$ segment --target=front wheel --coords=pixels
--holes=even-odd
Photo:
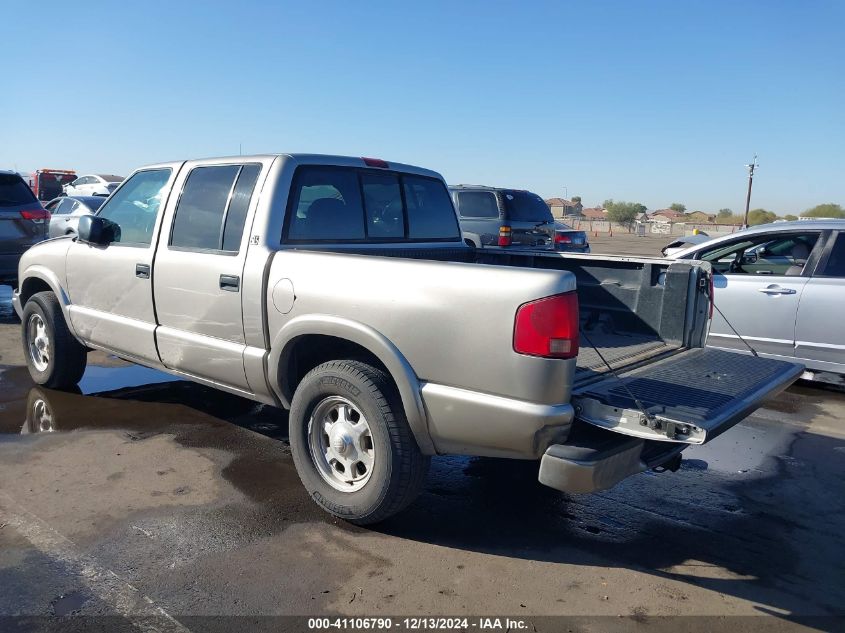
[[[22,339],[25,357],[30,375],[37,384],[54,389],[66,389],[75,386],[81,378],[85,370],[87,359],[86,349],[79,343],[69,330],[57,298],[52,292],[47,291],[34,294],[25,305],[22,318]]]
[[[430,459],[422,454],[411,432],[394,386],[383,371],[359,361],[341,360],[321,364],[306,375],[295,392],[290,413],[290,440],[295,464],[302,483],[316,503],[332,514],[359,525],[376,523],[402,510],[414,500],[423,486]]]

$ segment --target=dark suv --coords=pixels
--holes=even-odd
[[[457,185],[450,187],[464,237],[480,248],[511,248],[589,252],[585,232],[576,231],[554,219],[548,206],[540,196],[530,191],[474,185]]]
[[[0,284],[16,285],[17,281],[18,263],[22,254],[32,245],[45,239],[47,234],[49,214],[43,207],[24,180],[16,172],[0,171]]]

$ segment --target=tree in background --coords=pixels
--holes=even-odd
[[[582,202],[582,200],[581,196],[574,196],[571,198],[571,202],[576,205]]]
[[[615,201],[610,199],[603,202],[603,207],[607,210],[608,220],[612,222],[617,223],[630,229],[634,223],[637,215],[646,211],[646,207],[642,204],[622,201]]]
[[[723,208],[718,211],[717,216],[718,219],[725,219],[730,218],[733,216],[733,212],[731,209],[727,208]]]
[[[832,203],[828,203],[824,204],[821,204],[809,209],[802,214],[805,217],[839,218],[845,218],[845,211],[840,205]]]
[[[750,210],[748,216],[748,222],[749,226],[753,226],[763,224],[770,223],[777,219],[777,215],[774,213],[761,208]]]
[[[792,214],[788,214],[784,216],[784,219],[788,221],[794,221],[798,219],[798,217]]]
[[[684,204],[675,202],[671,204],[669,208],[674,211],[681,213],[683,213],[686,211],[686,207]]]

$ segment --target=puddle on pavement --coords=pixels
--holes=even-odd
[[[163,372],[138,365],[131,365],[124,367],[102,367],[90,364],[86,369],[85,373],[79,384],[80,391],[85,394],[93,394],[131,386],[144,386],[158,383],[179,381],[179,378]]]
[[[17,319],[11,302],[12,293],[12,289],[10,286],[0,285],[0,323],[14,322]]]
[[[316,516],[325,520],[330,519],[315,507],[301,486],[293,465],[287,441],[287,412],[138,366],[108,368],[89,366],[77,392],[67,392],[47,389],[33,385],[25,368],[19,367],[0,368],[0,442],[21,441],[31,437],[78,432],[121,432],[125,440],[139,442],[167,433],[184,448],[221,450],[232,457],[221,464],[221,476],[250,499],[267,507],[276,516],[291,517]]]
[[[79,592],[72,592],[58,597],[52,604],[53,614],[56,616],[65,616],[72,615],[78,612],[84,605],[88,601],[88,597]]]

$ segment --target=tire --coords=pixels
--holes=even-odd
[[[363,362],[351,360],[338,360],[324,363],[310,371],[299,384],[292,400],[289,436],[296,469],[305,488],[316,503],[331,514],[358,525],[377,523],[403,510],[419,495],[428,471],[430,458],[422,454],[409,427],[398,395],[392,382],[384,372]],[[332,464],[324,455],[336,457]]]
[[[87,360],[87,352],[71,333],[68,328],[58,300],[52,292],[45,291],[34,294],[25,305],[22,318],[22,338],[24,353],[30,375],[37,384],[54,389],[67,389],[75,387],[85,371]]]

